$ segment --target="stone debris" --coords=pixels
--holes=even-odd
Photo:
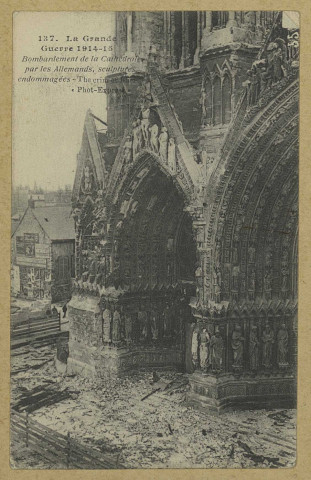
[[[294,465],[296,452],[295,435],[296,418],[294,410],[277,410],[237,411],[215,416],[195,410],[183,402],[188,387],[186,375],[170,372],[161,372],[159,380],[154,383],[152,373],[142,372],[124,378],[107,380],[101,383],[91,379],[74,376],[59,375],[53,361],[44,364],[44,360],[54,355],[52,347],[46,346],[39,352],[27,352],[27,361],[42,362],[41,367],[33,371],[18,373],[12,377],[12,407],[30,393],[53,391],[55,395],[55,401],[34,410],[31,416],[34,420],[63,434],[70,432],[71,436],[102,452],[118,453],[121,461],[127,468],[260,468],[290,467]],[[26,365],[25,358],[21,355],[14,358],[14,366],[17,370]],[[69,395],[65,398],[56,397],[64,393]],[[25,466],[27,462],[20,459],[20,465]]]

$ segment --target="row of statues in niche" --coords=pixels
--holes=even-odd
[[[125,344],[129,346],[133,344],[156,344],[160,342],[164,344],[175,344],[181,342],[182,332],[182,323],[180,315],[178,315],[180,309],[172,305],[152,305],[148,308],[139,307],[135,308],[130,308],[125,305],[123,306],[114,307],[107,304],[102,314],[102,338],[104,344],[120,345]]]
[[[173,174],[176,174],[176,147],[174,138],[169,137],[166,126],[159,127],[157,123],[151,124],[149,119],[150,113],[150,108],[143,108],[141,114],[142,118],[133,122],[132,129],[132,136],[128,135],[124,145],[124,153],[125,163],[130,163],[143,148],[151,150],[161,158],[162,162],[166,163]]]
[[[223,338],[218,328],[216,327],[214,334],[210,334],[206,328],[200,329],[198,326],[193,329],[191,348],[192,354],[192,360],[194,369],[199,369],[205,372],[210,370],[217,373],[223,371],[224,343]]]
[[[265,369],[271,369],[274,365],[274,353],[276,349],[276,362],[279,368],[285,368],[289,366],[288,359],[288,344],[289,336],[285,323],[281,324],[276,334],[267,321],[259,339],[258,328],[254,323],[250,328],[248,347],[248,363],[251,371],[256,371],[262,366]],[[194,367],[207,373],[210,370],[218,372],[223,371],[224,341],[220,332],[216,327],[215,333],[211,335],[206,328],[195,327],[192,336],[192,356]],[[243,334],[241,325],[236,325],[231,335],[230,344],[232,351],[232,366],[233,370],[238,371],[243,370],[245,361],[245,343],[246,339]],[[260,349],[261,351],[261,366],[260,364]]]

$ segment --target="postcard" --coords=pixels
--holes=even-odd
[[[296,465],[298,310],[298,216],[300,12],[263,10],[247,11],[141,11],[16,11],[13,16],[13,60],[11,260],[11,440],[10,461],[12,470],[241,469],[290,469]]]

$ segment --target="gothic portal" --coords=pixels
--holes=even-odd
[[[295,402],[297,333],[298,125],[298,28],[286,28],[281,12],[117,12],[116,17],[116,55],[134,59],[131,74],[123,72],[108,77],[107,124],[87,111],[81,147],[78,157],[73,197],[73,212],[76,228],[76,279],[70,307],[69,371],[102,379],[142,369],[175,368],[188,374],[191,388],[186,401],[196,406],[217,411],[232,406],[286,405]],[[108,126],[105,132],[98,128],[98,121]]]

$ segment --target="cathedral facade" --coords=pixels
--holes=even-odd
[[[132,59],[132,70],[107,76],[107,129],[104,134],[91,110],[86,115],[81,148],[79,153],[72,201],[76,232],[76,278],[70,305],[70,332],[68,370],[102,379],[128,374],[139,369],[157,370],[175,368],[188,374],[190,385],[187,401],[192,405],[218,412],[230,406],[295,404],[296,395],[297,309],[298,154],[299,32],[295,26],[288,27],[281,12],[224,12],[116,12],[115,56]]]

